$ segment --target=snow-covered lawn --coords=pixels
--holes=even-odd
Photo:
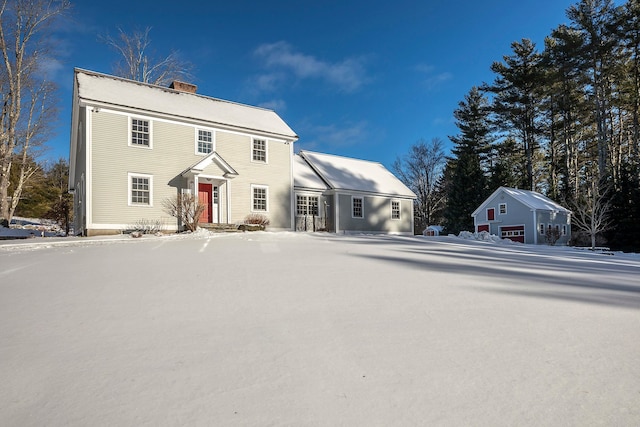
[[[187,237],[161,237],[90,239],[38,239],[0,244],[0,426],[140,426],[211,425],[364,426],[445,425],[528,426],[640,425],[640,257],[620,254],[608,255],[573,249],[475,242],[452,237],[433,238],[282,233],[249,233],[212,236],[202,233]]]

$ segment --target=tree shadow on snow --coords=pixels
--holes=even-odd
[[[640,262],[627,259],[617,259],[613,256],[591,253],[583,253],[566,248],[554,248],[525,245],[503,245],[469,241],[461,241],[456,238],[442,238],[435,240],[408,237],[386,236],[362,236],[345,239],[355,244],[385,245],[386,255],[355,253],[350,255],[401,265],[406,268],[468,276],[468,285],[482,291],[541,298],[551,298],[586,303],[603,304],[635,309],[640,309]],[[488,282],[496,286],[487,286]]]

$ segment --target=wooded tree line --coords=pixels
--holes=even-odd
[[[419,195],[416,211],[416,231],[427,225],[442,223],[450,233],[473,229],[471,214],[499,185],[537,191],[573,210],[575,237],[595,208],[602,216],[598,230],[610,247],[640,250],[640,0],[630,0],[618,7],[610,0],[582,0],[567,9],[569,24],[557,26],[546,38],[541,48],[528,39],[512,42],[510,53],[489,66],[495,75],[493,82],[480,83],[469,91],[454,113],[459,134],[449,137],[454,144],[450,158],[445,158],[441,151],[437,181],[428,193],[429,202],[424,202]],[[411,162],[412,153],[396,162],[395,171],[406,171]],[[424,204],[435,206],[435,210],[425,215]],[[405,180],[415,191],[422,183]],[[421,140],[415,146],[426,145]]]

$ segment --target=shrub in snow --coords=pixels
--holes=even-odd
[[[165,212],[179,220],[187,229],[187,230],[192,232],[197,230],[201,214],[205,211],[205,205],[201,204],[196,196],[189,194],[177,194],[176,196],[170,197],[164,200],[162,204]]]
[[[490,234],[489,232],[483,231],[476,233],[471,232],[467,231],[461,231],[458,236],[459,238],[467,240],[486,241],[486,242],[503,243],[510,244],[514,242],[509,239],[503,239],[498,236]]]
[[[127,230],[138,232],[142,234],[157,234],[161,233],[165,226],[163,219],[153,220],[142,219],[129,226]]]
[[[249,214],[251,215],[247,215],[244,219],[244,224],[255,224],[265,226],[269,225],[270,221],[269,220],[265,215],[261,214]]]
[[[555,228],[548,227],[546,232],[545,235],[545,240],[548,244],[554,246],[557,241],[560,237],[560,233],[559,229],[554,227]]]

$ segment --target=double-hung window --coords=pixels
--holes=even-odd
[[[268,187],[264,186],[259,186],[255,185],[257,186],[252,186],[252,210],[259,212],[266,212],[268,209]]]
[[[499,213],[500,215],[504,215],[507,214],[507,204],[505,203],[500,203],[499,206]]]
[[[258,139],[253,139],[252,154],[252,159],[254,162],[258,162],[267,163],[267,144],[266,140]]]
[[[391,218],[394,219],[400,219],[400,202],[398,201],[391,201]]]
[[[213,140],[211,131],[203,130],[198,130],[197,149],[197,154],[210,154],[213,150]]]
[[[150,147],[150,122],[147,120],[135,118],[131,118],[131,145],[133,146]]]
[[[352,217],[355,218],[362,218],[364,217],[363,212],[363,198],[359,197],[352,197]]]
[[[153,204],[152,190],[153,186],[153,179],[152,175],[128,173],[129,184],[129,205],[134,206],[152,206]]]

